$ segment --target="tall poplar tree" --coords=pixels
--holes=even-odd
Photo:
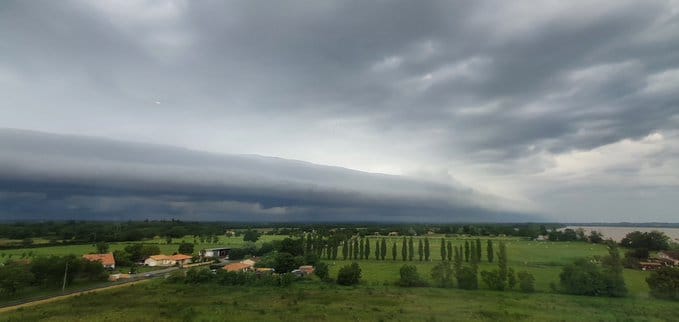
[[[364,238],[361,237],[360,239],[359,246],[359,259],[364,259],[364,253],[365,247],[364,242]]]
[[[386,259],[387,253],[387,247],[386,238],[382,238],[380,253],[381,259],[384,260]]]
[[[370,246],[370,240],[366,238],[365,243],[364,257],[365,259],[369,259],[369,256],[371,251]]]
[[[482,246],[480,238],[477,238],[476,241],[476,248],[475,248],[477,255],[477,261],[480,262],[482,257]]]
[[[502,240],[499,245],[498,262],[499,273],[499,277],[501,285],[506,285],[508,272],[507,256],[505,243]]]
[[[344,240],[342,247],[342,256],[343,260],[346,260],[349,255],[348,242],[348,240]]]
[[[353,259],[356,260],[358,259],[359,253],[359,244],[358,239],[354,239],[353,252]]]
[[[489,263],[492,263],[494,259],[494,255],[493,244],[492,240],[488,239],[487,242],[487,259]]]
[[[453,252],[452,247],[452,242],[450,241],[447,242],[447,248],[446,246],[447,252],[447,259],[448,261],[452,261]]]
[[[465,241],[464,256],[465,262],[469,262],[470,256],[470,245],[468,241],[466,239]]]
[[[394,260],[395,261],[397,257],[397,243],[395,242],[393,242],[392,251],[392,260]]]
[[[375,260],[379,260],[380,258],[381,252],[380,241],[379,239],[375,239]]]
[[[445,261],[447,257],[446,254],[446,243],[444,238],[441,238],[440,253],[442,262],[443,261]]]
[[[414,257],[414,244],[413,237],[410,237],[408,243],[408,248],[409,246],[408,253],[408,257],[409,261],[412,261]]]
[[[407,261],[408,257],[407,244],[407,240],[405,236],[403,238],[401,253],[403,262],[404,261]]]
[[[424,253],[425,261],[429,261],[430,257],[430,245],[429,240],[426,236],[424,242]]]
[[[418,251],[419,261],[422,261],[423,259],[423,245],[422,240],[418,238]]]

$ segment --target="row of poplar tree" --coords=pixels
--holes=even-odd
[[[370,259],[372,254],[375,260],[398,260],[399,248],[402,261],[413,261],[417,255],[418,261],[428,261],[433,260],[431,253],[430,238],[417,238],[417,249],[415,245],[415,239],[403,237],[400,247],[396,241],[391,241],[391,248],[389,254],[387,238],[361,238],[354,237],[343,240],[315,238],[309,234],[304,242],[306,254],[315,254],[320,257],[334,260],[338,259],[339,254],[343,260],[359,260]],[[452,261],[458,256],[466,262],[470,262],[476,258],[480,263],[482,256],[482,243],[480,239],[470,240],[465,240],[464,245],[454,246],[451,241],[440,238],[440,259],[444,261]],[[489,263],[493,262],[495,258],[494,245],[492,240],[486,240],[486,258]],[[341,255],[337,252],[341,246]]]

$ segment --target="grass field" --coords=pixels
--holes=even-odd
[[[11,312],[0,317],[1,321],[255,321],[536,321],[673,321],[679,314],[679,304],[671,302],[640,298],[597,298],[544,293],[524,294],[515,292],[467,291],[452,289],[423,288],[409,289],[387,286],[362,285],[357,287],[344,287],[313,281],[295,284],[289,288],[255,287],[223,287],[215,284],[201,285],[165,284],[161,280],[140,285],[76,297],[66,300]]]

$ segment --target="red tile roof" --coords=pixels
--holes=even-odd
[[[107,266],[111,266],[115,265],[115,261],[114,257],[112,253],[107,253],[103,254],[87,254],[83,255],[83,258],[90,261],[98,261],[102,263],[102,265]]]
[[[234,264],[230,264],[223,267],[223,269],[229,271],[229,272],[238,271],[242,271],[242,270],[251,268],[253,266],[243,263],[232,263]]]

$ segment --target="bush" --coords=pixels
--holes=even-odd
[[[521,291],[527,293],[531,293],[535,291],[534,287],[535,279],[533,275],[525,271],[522,271],[517,274],[518,279],[519,287]]]
[[[425,286],[428,284],[418,275],[417,268],[413,265],[403,265],[400,269],[400,278],[396,285],[404,287],[420,287]]]
[[[465,266],[461,268],[458,273],[457,276],[458,287],[462,289],[473,290],[478,289],[478,275],[476,270],[471,267]]]
[[[341,285],[354,285],[359,283],[361,278],[361,270],[358,264],[354,262],[353,264],[347,265],[343,267],[339,270],[337,279],[337,283]]]
[[[185,279],[185,277],[184,272],[180,270],[177,270],[172,272],[166,277],[165,281],[168,283],[183,283]]]
[[[453,270],[451,267],[450,262],[444,261],[440,262],[432,268],[431,275],[432,278],[435,282],[438,287],[442,287],[447,288],[453,287]]]
[[[330,279],[329,274],[329,268],[327,264],[323,262],[317,262],[315,268],[314,272],[316,276],[317,276],[323,281],[327,281]]]
[[[679,300],[679,268],[675,267],[663,267],[652,272],[650,276],[646,280],[651,290],[651,295],[657,298],[669,299],[674,300]]]
[[[186,274],[185,281],[186,283],[197,284],[202,283],[206,283],[212,281],[214,277],[213,273],[207,268],[195,268],[195,267],[188,270]]]
[[[505,289],[505,284],[502,278],[501,278],[499,270],[494,270],[492,271],[483,271],[479,274],[481,274],[481,279],[488,288],[492,290],[497,290],[501,291]]]

